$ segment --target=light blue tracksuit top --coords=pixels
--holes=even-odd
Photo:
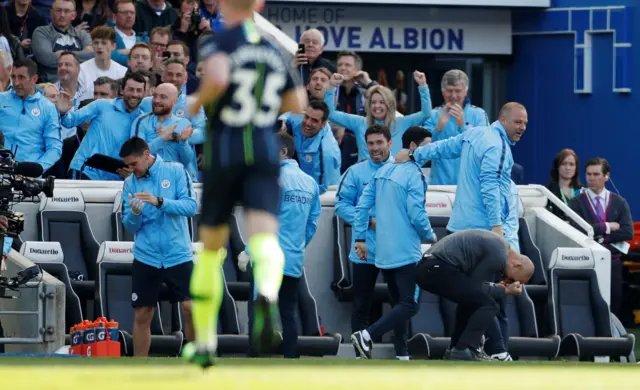
[[[454,205],[447,229],[453,232],[471,229],[478,229],[489,230],[494,226],[503,225],[502,215],[503,209],[507,205],[511,190],[511,170],[513,166],[513,159],[510,146],[516,144],[508,139],[506,132],[500,122],[496,121],[489,127],[478,127],[465,132],[455,137],[433,143],[417,148],[414,152],[414,159],[420,160],[443,159],[461,157],[461,164]]]
[[[0,93],[0,128],[5,138],[4,149],[17,149],[15,160],[21,162],[35,162],[40,164],[45,172],[61,158],[62,150],[61,130],[58,111],[55,106],[37,90],[34,94],[22,99],[12,90]]]
[[[161,157],[156,157],[156,161],[150,168],[146,177],[138,178],[132,174],[124,181],[123,192],[123,224],[126,229],[134,234],[134,244],[133,253],[136,260],[153,267],[160,268],[168,268],[193,260],[193,252],[188,225],[188,217],[193,217],[196,213],[197,206],[195,193],[192,187],[192,182],[185,168],[179,163],[163,161]],[[132,213],[129,204],[129,193],[133,196],[138,192],[148,192],[157,197],[163,197],[163,204],[160,209],[146,202],[140,215],[136,216]]]
[[[279,242],[285,256],[284,275],[295,278],[300,278],[303,273],[304,254],[306,246],[310,243],[317,229],[317,224],[321,211],[319,188],[314,179],[300,169],[297,162],[291,158],[280,162],[281,208],[279,215]]]
[[[133,121],[143,113],[139,107],[129,112],[121,98],[114,99],[100,99],[93,102],[79,110],[69,112],[62,117],[62,123],[66,128],[77,126],[91,120],[90,126],[70,164],[70,169],[84,172],[91,180],[122,180],[121,176],[89,167],[84,167],[85,162],[94,154],[103,154],[120,160],[119,153],[122,146],[130,137],[130,131]]]
[[[439,120],[439,116],[444,106],[434,109],[432,117],[426,121],[423,127],[432,132],[432,141],[434,142],[447,139],[456,136],[473,127],[484,127],[489,126],[488,118],[486,113],[482,108],[472,105],[467,101],[463,109],[465,122],[462,127],[458,127],[455,119],[452,115],[445,126],[439,132],[435,129]],[[453,159],[433,159],[429,183],[433,185],[455,185],[457,184],[460,167],[460,157]]]
[[[355,223],[358,201],[364,190],[364,189],[378,169],[388,163],[393,163],[394,157],[390,154],[388,159],[384,162],[378,164],[369,159],[361,161],[351,166],[344,173],[337,191],[335,207],[335,214],[349,224],[353,226]],[[366,243],[368,251],[368,260],[366,261],[359,258],[355,251],[355,235],[352,234],[351,241],[351,249],[349,255],[349,259],[355,263],[365,263],[374,264],[376,249],[376,231],[368,228],[366,236]],[[375,218],[375,207],[372,207],[369,212],[369,217]]]
[[[358,151],[358,161],[370,158],[366,145],[365,134],[368,127],[367,118],[359,115],[349,114],[335,110],[335,90],[327,89],[325,96],[325,103],[329,106],[330,110],[329,121],[344,127],[354,133],[356,139]],[[408,128],[415,126],[420,126],[432,116],[432,105],[428,85],[418,87],[421,101],[421,111],[404,117],[397,117],[390,127],[392,138],[391,154],[395,156],[402,148],[402,137]],[[384,121],[375,121],[376,124],[384,124]]]
[[[177,125],[174,133],[180,134],[184,129],[190,125],[190,122],[186,119],[171,115],[162,122],[158,122],[158,116],[150,113],[142,115],[135,120],[131,128],[131,137],[139,137],[145,140],[149,145],[151,153],[159,155],[164,161],[171,162],[178,162],[185,166],[191,177],[198,177],[197,165],[194,165],[195,158],[195,153],[193,148],[188,141],[165,141],[161,138],[157,136],[156,131],[157,126],[168,126]]]
[[[203,108],[201,107],[196,115],[190,115],[188,109],[190,100],[188,96],[182,93],[178,98],[178,103],[174,106],[172,114],[178,117],[186,119],[190,121],[193,127],[194,131],[191,138],[188,141],[190,145],[197,145],[205,143],[206,129],[206,116]],[[140,106],[141,110],[146,113],[152,112],[152,97],[147,97],[142,100]],[[197,156],[195,152],[195,146],[191,146],[194,152],[192,164],[197,168]],[[192,176],[193,181],[198,183],[198,176]]]
[[[291,114],[282,117],[288,128],[292,129],[293,136],[300,169],[315,179],[319,186],[321,194],[327,191],[328,186],[338,184],[340,180],[340,170],[342,161],[340,148],[328,124],[315,136],[307,139],[303,134],[301,129],[303,116],[298,114]]]
[[[425,207],[427,184],[419,164],[412,161],[400,164],[387,164],[379,169],[365,188],[358,202],[355,223],[353,229],[356,242],[365,242],[369,224],[369,211],[375,206],[376,224],[376,247],[375,266],[382,269],[394,269],[418,262],[422,258],[421,244],[423,240],[434,240],[435,238]]]
[[[504,237],[509,243],[511,248],[520,253],[519,236],[518,237],[519,225],[519,192],[516,184],[512,180],[511,182],[507,208],[505,207],[503,213],[503,227]]]

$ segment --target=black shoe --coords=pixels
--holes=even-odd
[[[475,351],[475,352],[468,348],[463,349],[453,348],[450,353],[444,360],[457,361],[487,361],[482,355],[479,351]],[[488,360],[490,361],[490,357]]]
[[[372,351],[373,345],[371,340],[367,342],[364,338],[361,331],[359,331],[352,334],[350,338],[353,345],[358,351],[363,359],[372,359]]]
[[[470,348],[469,350],[475,355],[477,361],[493,361],[493,360],[481,347],[477,349]]]
[[[449,360],[449,358],[451,354],[451,349],[449,346],[445,351],[443,356],[443,360]]]

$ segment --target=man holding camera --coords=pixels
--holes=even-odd
[[[205,18],[201,16],[199,9],[199,2],[195,0],[183,0],[180,6],[179,16],[173,24],[171,28],[174,39],[184,42],[188,47],[195,61],[197,58],[197,40],[204,31],[210,31],[211,27],[209,21]]]

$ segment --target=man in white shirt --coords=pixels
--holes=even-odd
[[[87,89],[81,100],[93,98],[93,84],[96,79],[105,76],[115,80],[123,78],[127,72],[127,68],[111,60],[111,54],[116,45],[116,32],[111,28],[103,26],[98,26],[91,32],[92,46],[95,53],[95,58],[82,63],[80,67],[81,69],[79,79],[81,83],[87,87]]]
[[[136,19],[135,7],[132,0],[118,0],[115,6],[116,7],[115,18],[115,30],[124,45],[124,49],[119,50],[123,55],[128,55],[130,50],[137,42],[136,32],[132,29]]]

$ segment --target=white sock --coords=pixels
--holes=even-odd
[[[364,330],[361,332],[363,337],[367,342],[371,341],[371,338],[368,332],[366,331],[368,330]]]

